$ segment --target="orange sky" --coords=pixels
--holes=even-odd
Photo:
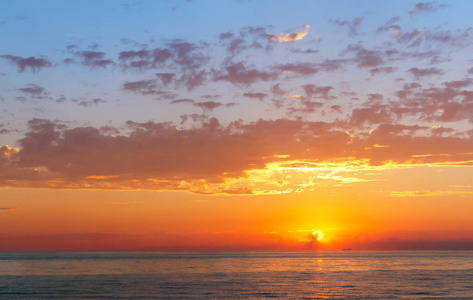
[[[468,200],[472,192],[469,185],[453,186],[448,182],[441,182],[445,173],[460,173],[465,182],[471,168],[432,168],[425,168],[382,171],[384,180],[332,185],[322,185],[309,191],[269,195],[226,196],[222,195],[200,195],[183,192],[71,190],[27,189],[0,189],[3,207],[0,220],[1,250],[118,250],[122,249],[149,250],[194,250],[323,249],[339,250],[344,248],[363,249],[428,249],[438,247],[470,247],[471,243],[459,243],[473,239],[471,214],[473,203]],[[311,242],[311,232],[319,230],[325,235],[320,242]],[[426,181],[422,184],[413,184],[411,180],[422,177]],[[392,190],[393,183],[397,187],[396,192]]]

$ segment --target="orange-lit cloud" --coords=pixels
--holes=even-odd
[[[310,25],[307,24],[303,26],[303,31],[294,33],[285,33],[287,34],[282,33],[278,35],[271,34],[267,34],[267,38],[271,41],[280,43],[285,42],[294,42],[302,39],[307,35],[310,28]]]
[[[62,125],[46,120],[35,119],[29,122],[31,129],[20,142],[20,148],[1,146],[0,182],[3,187],[119,189],[188,190],[199,193],[223,193],[236,194],[296,191],[302,186],[311,186],[299,180],[288,180],[281,176],[286,172],[312,173],[315,177],[309,180],[329,179],[343,182],[360,182],[368,180],[354,176],[336,174],[345,168],[350,168],[350,172],[376,166],[393,168],[397,165],[471,165],[473,160],[473,142],[471,138],[445,137],[435,134],[426,136],[416,134],[426,127],[382,124],[366,135],[352,135],[336,128],[336,124],[320,122],[293,121],[285,119],[247,123],[235,122],[227,126],[221,125],[217,119],[213,118],[192,129],[177,128],[171,124],[150,122],[146,123],[128,122],[128,134],[111,135],[92,127],[65,129]]]

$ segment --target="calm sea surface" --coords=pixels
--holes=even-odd
[[[343,299],[473,299],[473,252],[390,252],[329,251],[313,252],[82,252],[0,253],[0,299],[41,299],[48,298],[71,299],[100,298],[125,299],[176,298],[230,298]]]

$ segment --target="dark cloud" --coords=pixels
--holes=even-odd
[[[341,112],[342,107],[339,105],[334,105],[330,106],[330,109],[333,111],[337,112]]]
[[[17,66],[19,70],[19,72],[23,72],[28,68],[30,68],[32,72],[36,72],[42,69],[43,68],[51,67],[52,63],[46,59],[42,58],[31,57],[25,58],[17,56],[9,55],[0,55],[0,58],[2,58]]]
[[[326,59],[326,60],[322,62],[317,64],[317,66],[319,69],[324,70],[328,72],[332,72],[337,71],[344,68],[343,67],[344,65],[350,61],[346,59]]]
[[[435,12],[439,8],[439,5],[436,3],[438,2],[419,2],[421,3],[416,3],[413,9],[409,11],[409,15],[411,15],[424,12]],[[444,7],[442,6],[440,6],[440,7]]]
[[[82,65],[91,67],[92,68],[98,67],[105,68],[110,65],[114,65],[115,63],[113,60],[105,58],[106,54],[104,52],[94,51],[78,51],[73,54],[83,59],[81,63]]]
[[[45,88],[39,86],[34,84],[30,84],[26,86],[28,87],[22,88],[19,89],[19,90],[27,94],[29,94],[33,96],[40,96],[45,92]]]
[[[206,101],[204,102],[195,102],[193,105],[202,109],[206,112],[208,112],[212,111],[217,108],[222,107],[231,107],[237,104],[232,102],[230,103],[224,104],[224,103],[212,101]]]
[[[469,46],[473,43],[471,34],[472,28],[468,28],[464,30],[458,30],[453,32],[449,31],[437,31],[435,32],[426,30],[422,30],[414,29],[414,30],[405,32],[401,30],[394,30],[392,34],[396,39],[398,43],[407,45],[407,47],[418,47],[423,46],[427,48],[432,48],[433,46],[442,47],[448,46],[449,47],[463,48]]]
[[[350,118],[350,123],[356,126],[362,126],[365,124],[381,124],[387,122],[391,122],[392,118],[391,114],[388,109],[385,105],[371,105],[370,107],[353,109],[352,114]]]
[[[369,71],[371,74],[371,76],[375,76],[376,74],[383,73],[391,73],[395,71],[395,68],[393,67],[377,67],[379,68],[374,68],[369,70]]]
[[[364,18],[362,17],[356,17],[358,18],[354,18],[352,21],[348,21],[337,19],[329,19],[329,23],[332,24],[336,25],[340,27],[347,27],[349,30],[349,35],[352,36],[358,35],[358,30],[360,26],[360,25]]]
[[[400,19],[400,17],[393,17],[385,23],[385,25],[378,27],[377,32],[378,33],[380,33],[386,31],[393,31],[395,30],[400,31],[402,30],[400,26],[397,24],[396,24]]]
[[[197,48],[195,45],[187,43],[176,43],[169,43],[167,48],[157,48],[149,50],[143,49],[138,50],[120,51],[118,59],[124,70],[137,70],[141,71],[149,69],[154,69],[161,68],[170,63],[176,63],[177,58],[179,64],[191,63],[192,59],[190,52]],[[100,53],[104,54],[100,58],[103,58],[105,54],[102,52],[94,52],[97,57]],[[192,67],[190,64],[185,67]],[[90,57],[93,54],[89,54]]]
[[[184,84],[188,90],[191,90],[197,87],[202,85],[206,81],[207,73],[206,71],[202,70],[202,71],[194,73],[183,74],[180,80],[180,82],[184,83]]]
[[[313,113],[323,106],[323,103],[312,101],[304,97],[298,98],[299,101],[295,101],[297,102],[292,106],[288,107],[287,112],[288,116],[292,116],[291,117],[295,116]]]
[[[420,79],[424,77],[436,75],[441,75],[443,72],[443,70],[438,68],[427,68],[423,69],[415,68],[411,68],[407,71],[414,75],[415,79]]]
[[[234,36],[235,35],[231,32],[225,32],[227,33],[222,33],[219,35],[219,39],[222,40],[228,40],[233,38]]]
[[[216,81],[227,81],[237,85],[244,85],[248,86],[256,82],[261,81],[268,81],[273,80],[277,78],[278,74],[269,72],[261,71],[254,69],[247,69],[244,62],[240,62],[226,67],[226,74],[221,75],[215,78]]]
[[[210,99],[217,99],[223,97],[220,95],[211,95],[207,94],[209,95],[202,95],[201,98]]]
[[[271,93],[276,96],[281,96],[285,95],[288,91],[284,90],[280,87],[280,83],[277,84],[272,86],[271,89]]]
[[[96,98],[88,101],[86,100],[78,102],[79,107],[80,106],[87,107],[96,105],[102,103],[106,103],[106,101],[100,98]]]
[[[286,64],[281,64],[275,67],[281,72],[284,73],[290,73],[301,76],[307,76],[315,74],[319,71],[317,67],[314,65],[310,63],[290,63]]]
[[[317,86],[312,84],[308,84],[302,86],[308,98],[309,97],[316,97],[328,100],[335,98],[334,96],[329,96],[330,91],[334,89],[333,87],[329,86]]]
[[[357,65],[359,67],[377,67],[384,63],[383,56],[381,51],[373,50],[369,50],[359,45],[349,45],[346,50],[345,53],[351,52],[356,54],[353,60]]]
[[[245,93],[242,95],[250,99],[257,99],[261,101],[265,100],[263,99],[268,95],[264,93]]]
[[[207,80],[208,72],[201,68],[211,59],[203,53],[203,47],[196,44],[177,40],[167,43],[165,48],[157,48],[150,50],[143,49],[135,51],[122,51],[119,55],[119,59],[124,70],[136,70],[140,71],[154,69],[167,70],[167,72],[156,73],[157,78],[162,86],[167,87],[174,83],[176,89],[183,86],[190,90],[202,85]],[[156,85],[157,81],[152,83]]]
[[[151,55],[149,51],[142,49],[144,50],[134,51],[123,51],[119,53],[119,60],[123,61],[127,61],[135,59],[137,59],[141,60],[146,59]]]
[[[472,85],[473,81],[472,79],[466,79],[464,80],[459,80],[455,81],[443,82],[442,84],[448,88],[457,89],[459,89],[467,87],[471,85]]]
[[[175,73],[156,73],[156,75],[163,85],[166,87],[172,83],[176,75]]]
[[[405,84],[402,89],[395,93],[399,99],[390,103],[390,110],[400,118],[406,116],[417,116],[420,121],[433,122],[433,121],[442,122],[455,122],[463,120],[467,120],[473,123],[473,96],[471,91],[464,89],[470,85],[470,80],[458,81],[444,82],[442,87],[436,87],[424,88],[418,83]]]
[[[7,134],[14,131],[15,130],[12,130],[6,127],[10,124],[0,124],[0,135],[5,134]]]
[[[139,80],[141,81],[125,82],[123,85],[123,89],[129,91],[144,95],[150,95],[157,94],[160,92],[156,89],[158,88],[156,80]]]
[[[195,101],[191,99],[185,98],[181,99],[179,99],[171,101],[170,103],[172,104],[187,103],[195,103]]]
[[[307,49],[303,50],[299,49],[291,49],[289,50],[293,53],[302,54],[315,54],[320,53],[320,51],[315,49]]]
[[[173,55],[169,49],[155,48],[151,53],[151,57],[150,55],[151,61],[150,61],[152,69],[153,68],[159,67],[161,66],[168,61],[173,57]]]
[[[188,42],[174,41],[176,42],[171,42],[167,44],[167,45],[174,55],[174,62],[183,68],[194,69],[200,68],[201,66],[209,60],[209,57],[200,52],[195,51],[201,48],[196,45]]]

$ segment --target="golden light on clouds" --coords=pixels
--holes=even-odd
[[[303,26],[303,31],[294,33],[288,33],[284,34],[284,33],[279,34],[279,36],[275,35],[269,35],[269,39],[274,42],[282,43],[283,42],[294,42],[302,39],[307,35],[310,28],[310,25],[307,24]]]

